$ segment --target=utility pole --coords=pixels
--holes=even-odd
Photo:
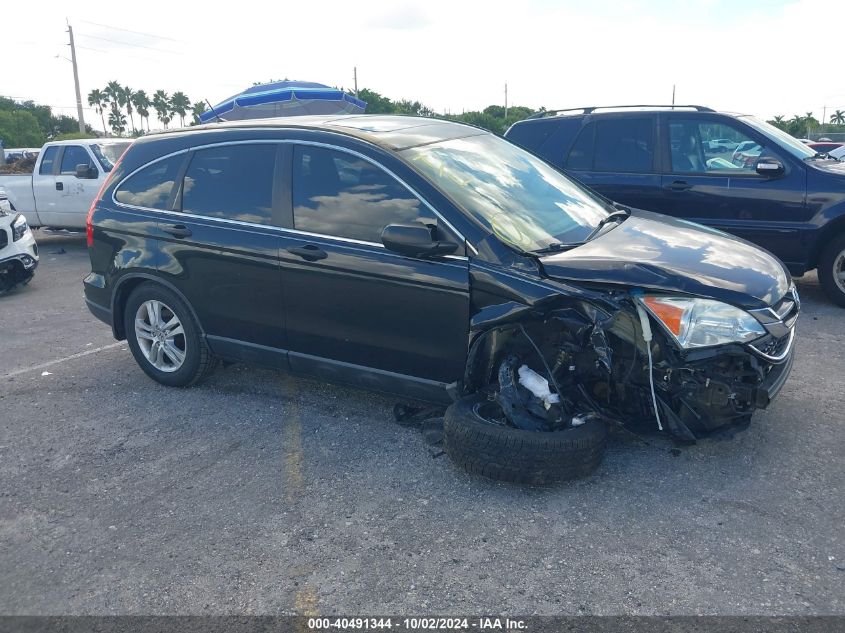
[[[826,115],[826,111],[827,105],[823,106],[823,115],[821,123],[823,126],[825,123]]]
[[[82,100],[79,82],[74,40],[72,28],[68,22],[69,43],[71,51],[71,59],[73,70],[76,98],[77,110],[80,133],[85,133],[85,125],[83,115],[83,109]]]
[[[357,71],[357,66],[353,68],[354,88],[354,92],[357,99],[358,97],[358,92]]]
[[[505,102],[504,109],[504,118],[507,119],[508,103],[508,89],[507,82],[505,82],[504,89]]]
[[[673,84],[672,95],[672,106],[674,109],[675,101],[675,84]]]

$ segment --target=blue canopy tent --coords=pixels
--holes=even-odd
[[[216,105],[210,110],[200,115],[200,121],[204,123],[220,119],[229,121],[286,116],[294,116],[318,114],[359,114],[364,112],[366,103],[340,90],[318,83],[294,81],[282,81],[272,83],[256,85]]]

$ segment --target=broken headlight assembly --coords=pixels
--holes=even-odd
[[[639,299],[653,317],[659,321],[671,334],[682,348],[687,349],[720,345],[731,343],[748,343],[766,334],[765,329],[752,315],[741,309],[715,300],[669,296],[645,295]]]

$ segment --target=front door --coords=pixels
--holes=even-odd
[[[47,223],[59,227],[83,227],[88,209],[101,183],[97,177],[100,172],[96,162],[86,147],[79,145],[67,145],[62,148],[59,170],[55,178],[55,189],[56,203],[53,215]],[[86,165],[93,178],[77,178],[77,165]]]
[[[753,137],[737,124],[723,120],[706,119],[692,115],[669,114],[667,118],[667,171],[662,178],[662,194],[658,211],[724,230],[764,247],[786,262],[803,262],[804,258],[801,236],[810,218],[805,203],[805,168],[795,165],[763,139]],[[756,174],[756,164],[761,157],[777,159],[785,165],[787,171],[781,176],[773,178]]]
[[[293,154],[292,177],[292,215],[294,230],[284,235],[281,254],[291,368],[385,391],[401,391],[429,398],[441,393],[443,385],[460,379],[464,371],[469,321],[469,285],[468,260],[462,255],[421,260],[390,252],[379,242],[382,229],[390,223],[422,222],[435,228],[439,239],[459,240],[413,192],[378,166],[354,154],[324,147],[295,145]]]

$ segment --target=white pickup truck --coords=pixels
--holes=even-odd
[[[5,190],[13,210],[25,215],[29,225],[35,227],[43,226],[57,228],[84,229],[87,212],[101,185],[130,141],[103,139],[87,139],[49,142],[43,146],[31,174],[0,174],[0,187]]]

